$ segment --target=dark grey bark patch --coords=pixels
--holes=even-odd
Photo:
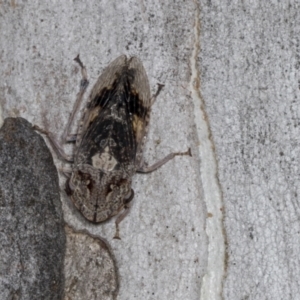
[[[119,283],[118,273],[113,253],[108,243],[103,239],[92,235],[86,231],[77,232],[68,226],[64,226],[67,234],[67,248],[65,260],[65,299],[112,300],[117,298]]]
[[[32,130],[32,124],[21,118],[9,118],[4,121],[3,126],[0,130],[0,264],[0,299],[63,299],[64,281],[63,266],[66,240],[64,231],[62,210],[61,206],[57,171],[54,165],[52,157],[42,137]]]

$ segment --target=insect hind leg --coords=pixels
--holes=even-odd
[[[192,156],[190,147],[186,152],[177,152],[171,153],[162,159],[151,166],[142,165],[137,171],[139,173],[149,173],[154,171],[161,167],[161,166],[165,164],[176,156],[181,156],[185,155]]]
[[[81,68],[82,78],[80,84],[80,90],[78,94],[77,93],[77,98],[72,112],[70,116],[66,127],[62,137],[62,143],[76,142],[77,134],[70,134],[70,129],[74,119],[74,117],[78,110],[82,101],[85,92],[89,83],[87,77],[87,73],[86,68],[81,61],[78,55],[74,60],[79,64]],[[73,158],[72,158],[65,153],[62,147],[59,142],[55,139],[52,133],[48,131],[43,129],[34,124],[33,129],[45,135],[48,139],[59,158],[68,162],[73,162]]]
[[[78,63],[81,69],[82,78],[80,84],[80,90],[77,95],[75,104],[72,112],[70,116],[66,127],[62,137],[63,142],[75,142],[76,140],[76,135],[72,134],[70,134],[71,127],[73,123],[74,119],[74,118],[80,107],[85,92],[89,84],[89,82],[87,76],[87,72],[86,67],[85,67],[80,59],[79,54],[78,54],[74,60]]]
[[[164,86],[164,84],[157,83],[159,84],[157,84],[158,86],[156,93],[151,97],[151,102],[150,100],[151,106],[152,106],[156,100],[157,98]]]
[[[36,125],[33,125],[33,129],[45,135],[48,139],[53,149],[60,159],[64,160],[64,161],[72,163],[73,162],[73,158],[72,158],[66,154],[60,144],[57,142],[52,133],[45,130]]]

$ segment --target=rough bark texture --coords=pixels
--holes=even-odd
[[[219,177],[222,187],[225,210],[225,225],[228,241],[228,266],[223,288],[223,299],[256,299],[289,300],[300,299],[300,223],[299,219],[300,209],[299,187],[300,133],[299,71],[300,61],[300,1],[219,1],[201,1],[201,51],[200,57],[201,81],[201,92],[205,101],[213,136],[219,168]]]
[[[186,1],[135,1],[79,1],[43,2],[34,0],[3,2],[0,6],[0,79],[0,102],[6,116],[22,116],[59,136],[61,135],[79,89],[80,71],[72,59],[79,53],[87,69],[91,87],[105,66],[120,54],[136,55],[141,59],[149,77],[151,89],[155,91],[158,82],[166,85],[153,107],[145,158],[150,164],[172,151],[184,151],[191,145],[193,156],[176,158],[154,173],[134,177],[135,196],[131,211],[121,224],[121,241],[111,241],[114,231],[113,220],[97,226],[86,222],[63,193],[62,200],[65,218],[74,228],[87,230],[110,241],[117,261],[120,277],[119,300],[146,299],[242,299],[300,299],[300,247],[299,197],[300,109],[299,101],[300,29],[300,9],[298,1],[224,1],[220,0]]]
[[[67,248],[65,262],[65,274],[66,278],[65,283],[65,300],[85,299],[88,294],[89,300],[103,300],[116,299],[119,284],[117,271],[115,263],[115,259],[112,254],[110,247],[107,242],[95,236],[91,236],[86,232],[78,232],[66,225],[67,241]]]
[[[32,125],[22,118],[7,118],[0,131],[0,248],[0,299],[20,299],[24,300],[41,299],[62,299],[64,287],[63,263],[65,250],[65,236],[57,173],[51,154],[42,137],[32,130]]]
[[[139,174],[134,177],[133,187],[135,195],[129,215],[120,224],[121,241],[111,240],[115,232],[114,219],[99,225],[89,224],[75,208],[65,193],[61,193],[65,220],[77,230],[86,229],[94,235],[106,238],[110,243],[117,261],[120,277],[119,300],[148,299],[198,299],[201,282],[207,263],[207,239],[205,229],[206,212],[200,179],[198,149],[199,141],[195,133],[193,102],[190,96],[190,60],[194,45],[194,23],[198,5],[192,1],[138,1],[134,0],[124,1],[44,1],[33,0],[4,2],[0,6],[0,79],[0,101],[6,116],[22,116],[31,122],[51,131],[58,139],[62,134],[73,106],[81,77],[78,65],[72,60],[79,54],[87,69],[90,82],[88,93],[102,71],[112,60],[122,54],[138,56],[142,61],[148,75],[152,94],[156,91],[158,82],[165,85],[153,107],[148,138],[146,145],[145,160],[150,165],[172,152],[185,151],[191,146],[193,157],[177,157],[155,172],[148,174]],[[91,299],[92,291],[86,293],[86,299]],[[91,273],[94,277],[99,272],[96,268]],[[62,175],[60,179],[63,188],[65,179]],[[80,257],[73,262],[80,264]],[[60,163],[55,160],[59,168]]]

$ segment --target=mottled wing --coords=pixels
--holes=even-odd
[[[134,95],[133,99],[131,100],[132,104],[131,110],[134,135],[137,143],[136,156],[136,165],[139,165],[142,158],[142,154],[143,140],[146,133],[147,127],[149,122],[151,109],[151,100],[149,83],[147,75],[142,63],[137,57],[132,57],[129,61],[128,69],[131,70],[133,75],[130,82],[131,95]]]
[[[114,88],[114,84],[122,72],[123,68],[127,63],[127,58],[125,55],[121,55],[112,62],[105,68],[95,84],[93,88],[89,97],[89,100],[86,106],[79,129],[77,135],[76,146],[80,146],[78,145],[81,144],[82,135],[88,130],[89,125],[99,116],[101,110],[106,103],[105,102],[109,98],[108,95]]]
[[[130,164],[139,165],[141,159],[143,139],[149,119],[151,104],[149,82],[144,68],[140,60],[135,57],[128,59],[124,56],[120,56],[109,65],[101,75],[93,88],[84,114],[83,121],[77,143],[81,158],[78,162],[92,164],[91,157],[97,157],[98,153],[101,157],[108,156],[115,160],[120,164]],[[103,159],[98,158],[102,165]]]

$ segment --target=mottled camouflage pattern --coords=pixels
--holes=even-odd
[[[140,166],[142,159],[142,148],[150,113],[151,105],[150,89],[147,76],[141,61],[135,57],[129,59],[124,55],[114,60],[104,71],[93,88],[83,116],[81,124],[77,135],[72,175],[68,181],[66,189],[76,207],[88,220],[96,223],[101,222],[119,213],[134,195],[131,189],[131,178]]]

